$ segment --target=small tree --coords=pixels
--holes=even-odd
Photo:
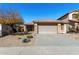
[[[12,9],[6,10],[0,9],[0,24],[2,22],[4,24],[9,24],[10,25],[15,24],[19,24],[23,23],[23,20],[19,12]]]
[[[18,28],[17,26],[15,29],[14,24],[16,25],[17,24],[22,24],[23,22],[23,20],[19,12],[12,9],[9,9],[7,12],[6,16],[11,25],[11,26],[15,32],[17,31],[18,33]]]
[[[14,31],[16,31],[16,29],[14,29],[14,25],[18,24],[22,24],[23,22],[23,20],[19,12],[14,10],[15,9],[10,9],[6,10],[0,9],[0,23],[2,24],[6,24],[11,26]]]
[[[23,20],[19,12],[12,9],[11,9],[7,11],[7,15],[9,16],[7,16],[10,21],[11,19],[11,22],[15,24],[18,23],[18,24],[23,23]]]

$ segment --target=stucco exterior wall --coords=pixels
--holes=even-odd
[[[2,36],[2,24],[0,24],[0,36]]]
[[[64,24],[64,28],[63,33],[67,33],[67,24]]]
[[[68,24],[62,24],[64,25],[58,24],[58,33],[67,33],[68,29]]]
[[[73,14],[77,14],[79,12],[74,12],[76,11],[72,12],[68,15],[68,19],[71,20],[76,20],[74,19],[73,18]]]
[[[61,24],[56,25],[58,26],[57,29],[57,33],[62,33],[61,26]]]
[[[72,20],[72,14],[74,13],[71,13],[68,15],[68,19],[71,20]]]

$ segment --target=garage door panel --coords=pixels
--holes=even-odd
[[[57,26],[39,26],[39,33],[57,33]]]

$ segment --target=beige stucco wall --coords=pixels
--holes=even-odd
[[[58,30],[57,33],[62,33],[61,26],[61,24],[58,24],[57,29]]]
[[[71,13],[68,15],[68,19],[71,20],[72,20],[72,14],[74,13]]]
[[[71,12],[68,16],[69,21],[70,20],[74,20],[72,15],[75,14],[79,13],[77,12],[73,11],[75,12]]]
[[[72,14],[77,14],[79,12],[73,12],[69,13],[67,17],[63,18],[63,20],[73,20],[73,18]]]
[[[67,24],[63,24],[62,26],[61,24],[58,24],[58,33],[67,33],[67,29],[69,29],[67,28]],[[61,27],[63,27],[61,28]],[[62,28],[63,28],[63,29]]]
[[[64,24],[64,28],[63,33],[67,33],[67,24]]]
[[[25,24],[24,27],[24,32],[27,32],[27,28]]]

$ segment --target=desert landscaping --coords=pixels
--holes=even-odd
[[[29,42],[23,42],[23,40],[28,36],[26,35],[6,35],[8,36],[1,37],[0,40],[0,47],[17,47],[28,46],[32,46],[34,43],[34,38],[31,38]]]

